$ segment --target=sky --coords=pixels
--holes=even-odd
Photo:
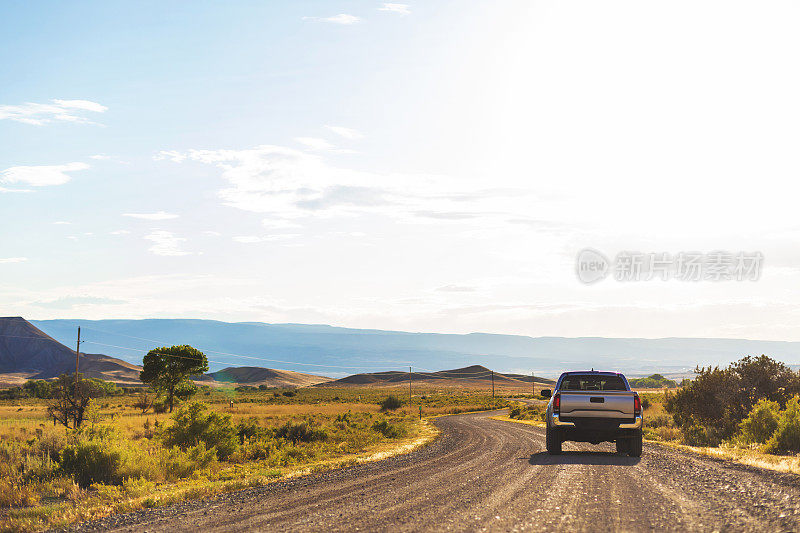
[[[539,336],[706,337],[800,340],[800,217],[797,210],[800,125],[800,5],[795,2],[647,2],[429,1],[411,4],[329,0],[325,2],[2,2],[0,19],[0,315],[32,318],[203,318],[230,321],[321,323],[350,327],[460,333],[479,331]],[[580,282],[575,257],[588,247],[612,259],[620,253],[744,252],[764,256],[757,280],[661,280]]]

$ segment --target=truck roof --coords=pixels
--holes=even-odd
[[[562,375],[586,374],[609,375],[614,375],[619,376],[623,375],[619,372],[605,371],[601,371],[592,370],[588,371],[570,371],[562,373]]]

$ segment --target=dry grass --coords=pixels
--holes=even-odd
[[[196,398],[209,404],[211,410],[230,415],[232,423],[253,419],[267,433],[242,446],[228,459],[194,467],[189,455],[178,456],[184,473],[162,472],[158,458],[166,454],[157,433],[173,421],[169,414],[142,413],[134,406],[136,394],[99,399],[99,417],[94,421],[99,432],[111,430],[110,447],[122,450],[142,473],[143,477],[123,480],[121,485],[94,484],[90,487],[80,487],[58,467],[60,452],[66,445],[87,439],[52,423],[46,414],[47,400],[0,400],[0,526],[0,530],[31,531],[177,501],[269,483],[275,480],[405,453],[433,439],[438,432],[427,417],[497,408],[507,404],[503,399],[490,397],[485,391],[456,391],[445,389],[415,389],[411,405],[403,395],[404,406],[392,412],[380,413],[378,403],[390,393],[400,396],[400,390],[362,389],[308,389],[249,392],[238,393],[231,389],[203,390]],[[304,421],[327,432],[328,438],[318,442],[287,442],[275,436],[276,429],[291,421],[297,423]],[[145,467],[137,463],[136,458],[149,459]],[[92,422],[85,422],[85,428],[92,428]]]

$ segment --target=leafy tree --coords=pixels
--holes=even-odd
[[[780,407],[778,403],[765,399],[761,399],[755,405],[747,417],[740,424],[741,433],[739,440],[745,444],[760,443],[762,444],[771,438],[778,426],[780,415]]]
[[[42,399],[50,399],[52,396],[52,387],[50,383],[44,380],[28,380],[22,387],[23,389],[30,397]]]
[[[800,391],[800,376],[782,363],[762,355],[758,357],[747,356],[723,369],[718,367],[696,368],[697,377],[669,398],[666,403],[666,408],[674,417],[676,422],[684,431],[685,437],[690,428],[703,427],[709,443],[715,444],[736,434],[740,422],[745,419],[759,400],[766,399],[785,406],[788,400]]]
[[[143,369],[139,376],[142,382],[150,384],[156,391],[166,394],[170,412],[173,411],[175,397],[182,399],[189,399],[197,390],[190,377],[200,375],[208,370],[208,362],[206,356],[200,351],[188,345],[171,346],[152,349],[143,359]]]
[[[677,383],[673,380],[669,380],[660,374],[655,374],[642,378],[636,378],[629,380],[629,382],[632,388],[673,388],[677,387]]]
[[[48,415],[68,428],[78,429],[85,419],[87,408],[93,398],[103,397],[107,395],[107,389],[103,384],[102,380],[90,379],[81,379],[79,375],[76,395],[75,374],[63,374],[51,384],[52,401],[48,407]]]
[[[765,451],[769,453],[783,453],[796,452],[800,451],[800,397],[795,397],[788,401],[785,410],[781,412],[777,428],[765,447]]]

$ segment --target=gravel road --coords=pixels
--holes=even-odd
[[[565,443],[563,456],[550,456],[545,453],[543,428],[489,419],[490,413],[442,417],[435,422],[443,431],[438,441],[409,454],[379,461],[159,509],[120,515],[81,525],[79,531],[193,532],[236,531],[428,531],[432,530],[487,531],[619,531],[677,530],[684,531],[800,531],[800,477],[701,457],[655,444],[646,444],[641,459],[617,455],[609,445]]]

